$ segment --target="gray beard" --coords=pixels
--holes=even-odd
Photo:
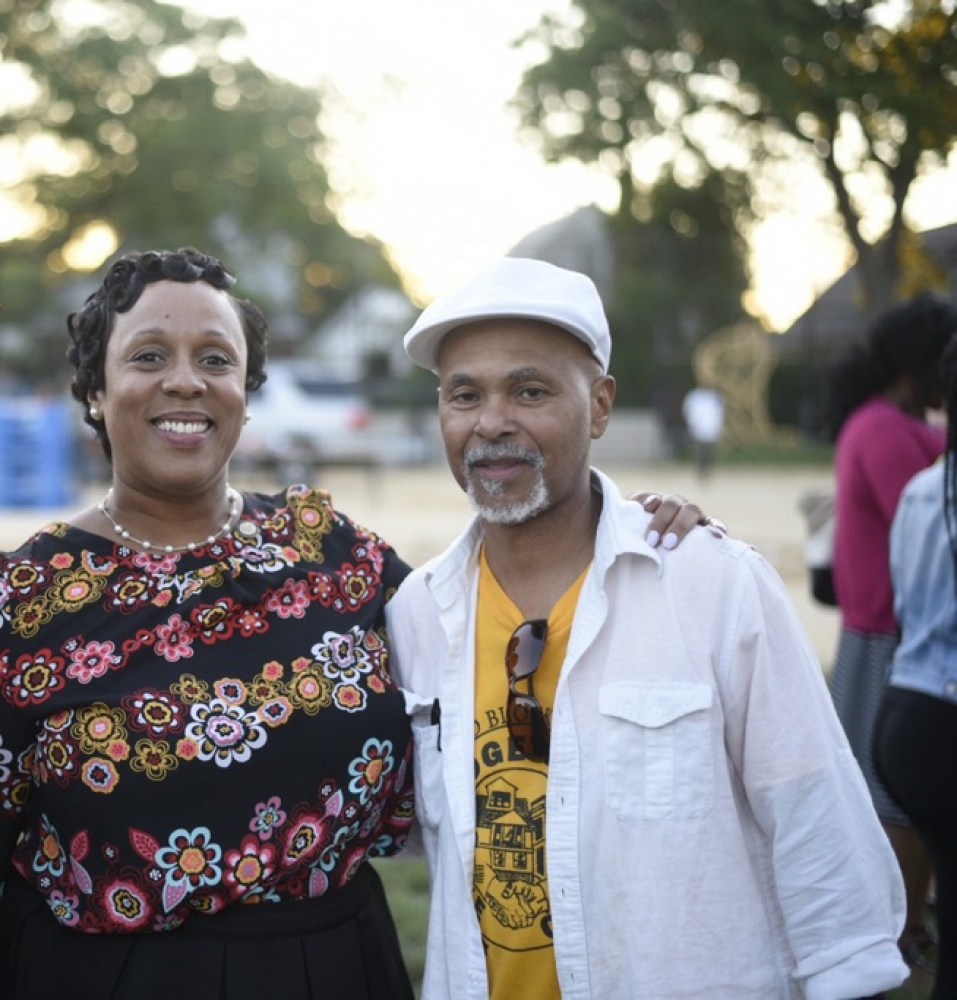
[[[522,524],[544,512],[550,506],[550,497],[543,473],[543,460],[539,454],[523,450],[512,444],[497,444],[469,450],[465,456],[464,464],[467,498],[474,513],[487,523],[510,525]],[[508,485],[500,481],[477,481],[473,473],[474,464],[479,461],[500,459],[498,458],[513,458],[526,462],[536,473],[531,489],[524,498],[501,504],[490,504],[487,500],[504,496]]]

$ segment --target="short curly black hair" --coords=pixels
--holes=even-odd
[[[831,438],[836,440],[844,424],[856,409],[891,385],[901,373],[912,375],[921,406],[938,406],[941,387],[939,365],[944,349],[957,328],[957,310],[949,301],[929,292],[922,292],[910,299],[888,307],[875,318],[864,340],[854,344],[832,364],[829,376],[826,419]]]
[[[83,407],[85,422],[94,429],[108,460],[112,460],[111,446],[103,421],[94,420],[90,413],[90,396],[105,387],[105,362],[107,346],[117,314],[131,310],[148,284],[166,280],[187,283],[202,281],[214,288],[229,292],[236,280],[218,259],[189,246],[173,251],[132,251],[113,262],[99,287],[89,295],[80,310],[67,316],[67,326],[72,343],[67,352],[67,358],[75,370],[70,384],[72,395]],[[248,393],[257,390],[267,378],[265,367],[267,353],[268,327],[264,315],[252,302],[230,296],[235,304],[247,345],[247,366],[245,386]]]

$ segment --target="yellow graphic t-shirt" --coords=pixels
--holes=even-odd
[[[475,659],[476,852],[473,879],[473,897],[486,951],[491,1000],[560,1000],[554,957],[545,858],[545,815],[547,764],[525,759],[510,741],[506,718],[508,686],[505,662],[506,647],[513,632],[525,618],[502,589],[488,567],[483,548],[481,552]],[[542,662],[531,680],[531,688],[550,722],[554,699],[579,593],[587,571],[587,567],[551,610]],[[522,682],[520,691],[528,691],[528,682]]]

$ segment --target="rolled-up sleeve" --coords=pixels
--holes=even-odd
[[[808,1000],[835,1000],[873,994],[900,984],[908,974],[896,944],[905,919],[905,897],[898,865],[874,810],[862,776],[836,716],[817,661],[778,575],[758,554],[747,556],[748,573],[739,576],[734,615],[722,653],[719,680],[723,687],[729,752],[766,845],[757,855],[767,860],[763,877],[773,885],[795,961],[794,977],[803,982]]]

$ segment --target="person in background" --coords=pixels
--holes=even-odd
[[[700,479],[706,479],[711,473],[724,426],[725,412],[725,400],[717,389],[711,386],[700,385],[690,390],[685,396],[682,405],[682,413],[691,443],[696,472]]]
[[[957,339],[951,339],[941,365],[948,419],[946,457],[911,480],[904,491],[890,531],[890,562],[896,613],[901,632],[875,728],[873,752],[876,770],[888,790],[913,823],[930,852],[935,872],[938,955],[935,984],[929,1000],[946,1000],[957,996]]]
[[[897,986],[908,974],[896,945],[905,914],[899,871],[831,704],[820,669],[779,577],[758,553],[742,543],[696,531],[666,560],[641,540],[646,515],[588,462],[591,443],[606,431],[616,389],[607,367],[612,343],[596,287],[587,277],[540,261],[506,258],[428,306],[404,340],[412,361],[439,374],[439,418],[447,461],[477,516],[444,553],[412,573],[387,609],[395,676],[406,694],[415,738],[416,807],[431,875],[431,903],[423,1000],[577,1000],[699,997],[711,1000],[845,1000]]]
[[[335,509],[327,492],[299,484],[273,496],[234,490],[228,483],[228,465],[243,425],[247,398],[265,379],[267,327],[260,310],[232,294],[234,280],[217,260],[194,249],[128,254],[110,265],[101,284],[68,321],[74,395],[108,458],[112,485],[100,501],[38,532],[0,562],[0,993],[7,1000],[112,1000],[411,999],[413,993],[381,884],[369,861],[399,851],[413,819],[411,739],[404,702],[391,677],[383,607],[409,571],[388,544]],[[654,527],[678,540],[701,513],[689,504],[668,528],[677,504],[660,505]]]
[[[899,945],[910,963],[931,945],[926,926],[926,902],[932,870],[924,845],[906,815],[887,792],[874,771],[871,751],[875,719],[899,633],[894,613],[888,553],[890,525],[905,485],[915,474],[934,462],[944,449],[944,432],[927,422],[927,410],[941,406],[939,360],[949,338],[957,328],[957,311],[945,301],[926,293],[885,310],[874,322],[865,340],[837,361],[829,376],[829,422],[835,440],[836,513],[833,564],[834,585],[841,618],[840,638],[830,681],[835,708],[866,779],[877,811],[901,865],[907,891],[908,917]]]

